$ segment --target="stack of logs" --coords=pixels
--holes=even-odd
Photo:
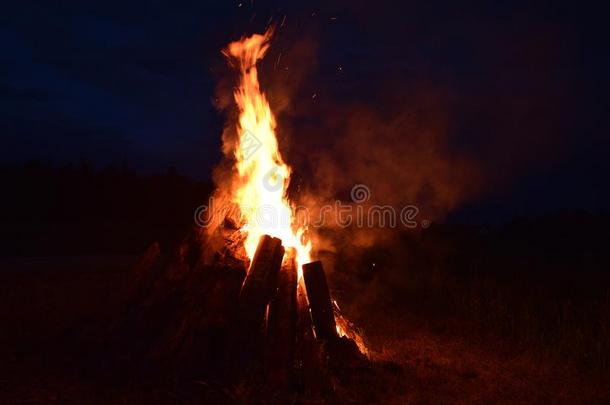
[[[213,378],[223,383],[264,387],[274,393],[308,392],[319,393],[334,389],[337,370],[353,364],[366,367],[367,361],[354,342],[346,337],[338,337],[333,307],[322,263],[317,261],[302,265],[303,282],[299,282],[294,250],[284,248],[280,239],[264,235],[246,272],[246,261],[219,259],[217,252],[212,260],[206,257],[199,237],[192,237],[183,243],[174,257],[164,257],[157,246],[152,246],[132,275],[126,314],[115,328],[113,334],[127,336],[133,345],[128,351],[142,353],[167,367],[189,369],[204,378]],[[125,347],[125,339],[119,343]]]
[[[351,355],[361,359],[357,346],[347,338],[342,339],[338,336],[331,298],[324,270],[321,261],[316,261],[302,265],[304,284],[299,283],[295,249],[289,248],[286,252],[280,239],[264,235],[260,241],[239,295],[239,308],[241,331],[236,335],[243,338],[242,350],[251,355],[258,353],[257,347],[263,347],[262,361],[266,385],[273,390],[282,391],[292,391],[297,381],[307,389],[324,389],[324,373],[326,368],[324,358],[340,354],[335,348],[338,344],[351,349]],[[243,364],[247,364],[253,359],[246,359]]]

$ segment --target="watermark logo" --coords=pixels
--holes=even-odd
[[[211,216],[207,214],[212,204],[207,205],[202,205],[196,208],[194,215],[194,221],[196,225],[202,228],[206,227],[210,224],[210,220]],[[211,197],[210,202],[214,201]]]
[[[406,205],[399,207],[388,205],[366,204],[371,198],[370,188],[363,184],[357,184],[350,190],[351,204],[340,200],[318,207],[314,210],[301,206],[293,207],[293,213],[270,205],[264,205],[257,207],[243,205],[239,207],[241,213],[248,213],[248,217],[259,226],[266,229],[288,229],[294,221],[310,228],[317,228],[326,226],[343,228],[353,227],[362,228],[391,228],[402,227],[412,229],[419,227],[426,229],[432,225],[428,219],[418,220],[420,209],[414,205]],[[229,211],[229,206],[225,205],[216,206],[216,202],[212,196],[207,204],[197,207],[194,214],[194,221],[197,226],[206,227],[223,220]],[[263,181],[263,186],[269,191],[278,191],[282,189],[283,180],[278,167],[273,167]]]
[[[284,180],[283,176],[279,172],[278,166],[273,166],[263,177],[262,183],[264,188],[268,191],[272,192],[276,192],[282,190],[284,185]]]
[[[350,196],[353,202],[359,204],[366,202],[370,199],[371,195],[370,189],[366,185],[362,184],[357,184],[353,186],[350,192]]]
[[[249,130],[245,130],[241,136],[240,145],[241,150],[245,159],[249,159],[251,157],[259,150],[263,143]]]

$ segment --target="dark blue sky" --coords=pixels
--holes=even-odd
[[[2,54],[1,82],[3,131],[1,157],[3,161],[21,161],[33,158],[52,158],[56,161],[90,159],[101,165],[124,160],[139,170],[163,170],[172,163],[188,173],[203,172],[214,155],[209,149],[218,150],[218,125],[211,103],[214,84],[208,71],[209,63],[206,59],[217,56],[220,46],[231,38],[219,36],[231,13],[239,10],[235,5],[227,4],[224,8],[197,2],[150,2],[146,3],[130,2],[28,1],[12,6],[4,14],[0,35]]]
[[[285,58],[293,71],[301,70],[299,89],[292,92],[292,110],[285,120],[290,127],[323,128],[332,110],[358,101],[383,114],[403,101],[425,97],[429,87],[440,93],[448,129],[453,135],[448,142],[451,153],[468,155],[487,176],[485,191],[477,202],[502,216],[526,211],[542,213],[566,207],[607,210],[608,138],[606,112],[609,68],[601,10],[556,2],[478,2],[458,5],[453,2],[352,2],[210,1],[87,2],[75,1],[21,1],[4,7],[0,28],[0,93],[1,107],[0,163],[17,164],[33,159],[50,159],[57,163],[89,159],[99,166],[124,162],[141,172],[164,171],[170,164],[194,178],[209,179],[210,168],[218,161],[223,116],[213,106],[216,84],[228,71],[218,50],[244,33],[263,30],[271,17],[277,23],[286,15],[285,25],[278,30],[270,59],[291,51],[291,45],[301,40],[312,46],[315,61]],[[295,139],[316,138],[293,128]],[[308,106],[315,92],[318,107]]]

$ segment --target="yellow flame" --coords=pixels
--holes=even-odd
[[[239,178],[231,200],[239,206],[245,225],[242,229],[246,232],[245,249],[248,257],[252,259],[261,235],[266,234],[280,238],[286,248],[295,248],[297,252],[297,264],[300,277],[301,265],[310,261],[311,243],[306,238],[305,229],[296,224],[294,212],[287,197],[287,191],[290,180],[291,169],[283,160],[279,150],[276,135],[276,121],[265,96],[260,87],[256,63],[266,55],[273,30],[269,30],[263,34],[255,34],[231,43],[222,52],[231,62],[237,61],[240,77],[238,86],[234,92],[234,97],[239,110],[237,129],[238,138],[234,154]]]

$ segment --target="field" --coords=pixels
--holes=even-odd
[[[523,221],[501,228],[478,227],[434,226],[423,233],[403,234],[369,248],[338,255],[330,278],[335,294],[348,318],[363,331],[373,360],[370,367],[347,376],[331,401],[361,403],[604,403],[610,398],[608,379],[609,322],[607,262],[599,232],[605,219],[574,214],[535,222]],[[0,396],[2,403],[185,403],[203,401],[254,402],[255,398],[238,387],[221,387],[210,381],[183,381],[169,371],[139,366],[120,367],[104,344],[109,325],[121,310],[125,281],[139,255],[95,256],[15,257],[1,259],[0,308],[1,339]],[[301,403],[324,403],[324,399],[297,395],[294,400]],[[571,237],[575,227],[588,229],[579,239]]]

